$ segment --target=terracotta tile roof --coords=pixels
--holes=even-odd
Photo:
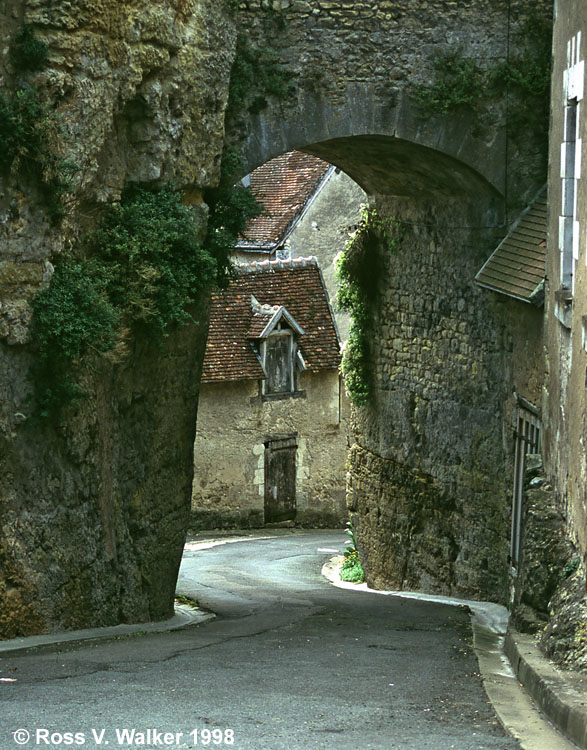
[[[249,222],[239,246],[268,246],[272,248],[283,242],[289,229],[301,214],[309,200],[320,185],[330,168],[329,164],[316,157],[296,151],[286,153],[271,160],[253,171],[250,176],[252,191],[264,206],[265,212]]]
[[[263,370],[254,346],[254,339],[260,335],[270,319],[269,315],[254,312],[251,300],[252,295],[262,305],[283,305],[304,332],[298,339],[298,346],[308,370],[336,369],[340,362],[339,342],[320,270],[315,258],[298,258],[285,261],[267,261],[241,266],[227,289],[212,294],[210,326],[201,382],[237,381],[264,378]]]
[[[268,322],[268,318],[267,315],[255,312],[252,316],[250,325],[247,334],[247,338],[255,340],[261,338],[263,332],[267,326]]]
[[[533,293],[537,291],[545,277],[547,206],[546,190],[544,188],[528,209],[521,215],[511,231],[500,244],[476,276],[475,280],[482,286],[526,302],[533,302]]]

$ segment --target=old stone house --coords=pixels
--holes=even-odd
[[[345,517],[345,465],[347,450],[342,387],[338,370],[340,355],[336,328],[320,269],[315,257],[257,262],[240,266],[228,288],[213,294],[209,335],[203,367],[194,462],[195,470],[192,505],[192,525],[197,528],[261,526],[265,523],[292,521],[306,525],[340,525]]]
[[[256,169],[245,179],[264,207],[263,214],[250,221],[242,239],[235,250],[235,260],[246,262],[284,257],[304,257],[310,248],[313,255],[317,257],[330,299],[335,301],[337,289],[335,260],[347,240],[349,227],[354,227],[360,222],[360,205],[367,202],[367,196],[360,186],[341,170],[317,157],[298,151],[290,151],[267,162]],[[347,341],[350,320],[346,312],[335,309],[334,313],[341,341]]]

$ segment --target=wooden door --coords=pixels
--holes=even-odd
[[[264,503],[265,523],[272,523],[295,519],[296,512],[296,457],[297,443],[295,437],[268,440],[265,444],[265,468],[264,472],[265,486]]]

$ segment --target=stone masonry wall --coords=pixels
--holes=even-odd
[[[468,202],[415,202],[379,200],[379,210],[402,221],[404,235],[396,255],[380,250],[384,265],[373,316],[372,349],[375,365],[375,395],[373,405],[357,412],[350,462],[349,507],[354,514],[368,582],[377,587],[407,588],[505,601],[507,589],[507,547],[509,530],[502,407],[507,393],[504,375],[504,327],[492,309],[492,298],[472,280],[493,246],[500,222],[500,212],[486,203],[484,211]]]
[[[251,48],[274,55],[292,75],[292,94],[281,101],[269,100],[267,108],[252,116],[243,109],[230,121],[229,136],[243,148],[249,170],[284,151],[305,148],[342,168],[368,192],[388,192],[381,186],[386,180],[392,195],[404,194],[389,185],[392,168],[383,149],[378,149],[374,158],[358,140],[355,151],[352,142],[329,144],[333,140],[355,136],[392,136],[397,143],[404,138],[453,155],[476,170],[515,202],[532,186],[535,145],[527,136],[507,143],[503,127],[507,109],[506,100],[488,91],[480,92],[475,122],[461,109],[447,117],[422,117],[413,97],[416,85],[429,84],[435,79],[434,64],[437,57],[460,50],[464,57],[472,57],[482,70],[488,70],[521,52],[524,28],[529,17],[538,14],[549,20],[552,14],[552,0],[460,0],[448,3],[442,0],[398,2],[394,0],[371,2],[341,2],[334,0],[248,0],[240,3],[239,20],[243,37]],[[504,166],[507,157],[516,166],[507,173],[507,187]],[[448,184],[450,167],[446,164],[441,169]],[[404,168],[410,158],[407,152],[401,156]],[[408,169],[406,181],[417,176]],[[259,92],[251,90],[251,100]]]
[[[198,426],[194,454],[194,479],[192,505],[192,528],[239,527],[258,527],[264,525],[264,441],[272,436],[297,435],[296,470],[296,523],[305,526],[332,527],[342,526],[346,518],[345,497],[345,467],[347,456],[348,403],[342,403],[338,371],[300,373],[300,389],[306,392],[306,397],[264,401],[258,398],[258,385],[256,381],[212,384],[203,384],[198,416]]]

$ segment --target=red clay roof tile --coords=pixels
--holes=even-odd
[[[289,227],[302,211],[310,198],[326,175],[330,165],[316,157],[296,151],[291,151],[275,158],[251,172],[251,190],[264,206],[265,212],[249,222],[242,238],[242,243],[256,245],[277,245],[282,241]]]
[[[256,318],[265,318],[265,326],[269,317],[254,312],[251,302],[251,294],[262,304],[283,305],[304,330],[304,335],[298,338],[298,345],[308,370],[336,369],[340,362],[340,349],[337,335],[321,274],[315,258],[298,258],[288,261],[267,261],[242,266],[228,288],[214,293],[212,299],[209,335],[203,366],[202,382],[212,382],[260,379],[265,376],[251,336],[263,322]]]

